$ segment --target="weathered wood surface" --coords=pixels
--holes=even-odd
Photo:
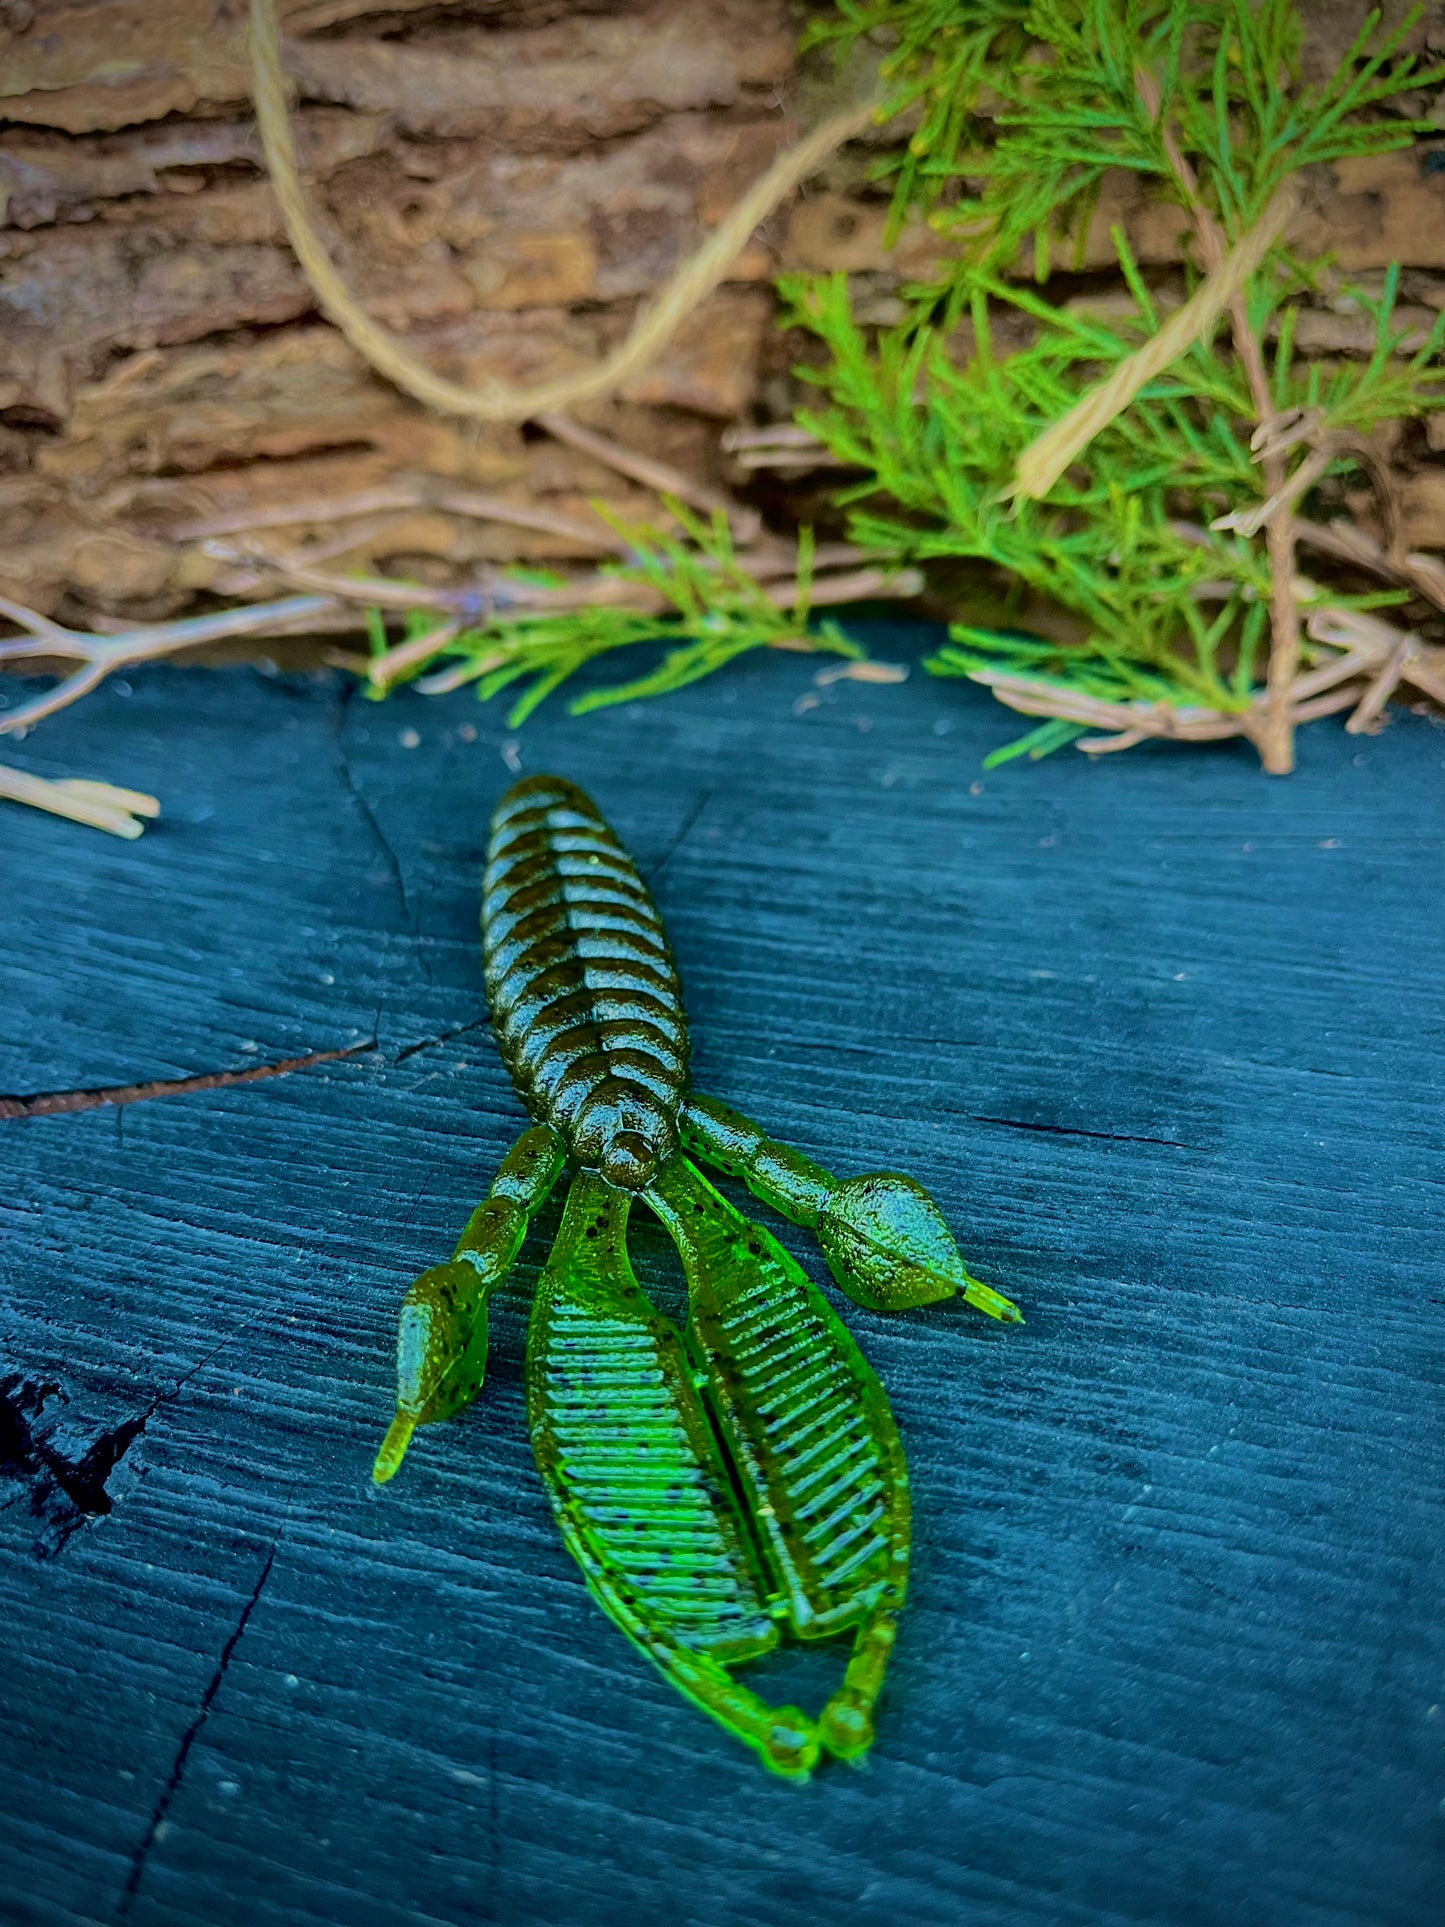
[[[412,1274],[444,1253],[521,1117],[485,1029],[474,936],[485,817],[507,780],[502,718],[462,697],[367,706],[332,681],[160,670],[106,689],[23,746],[37,772],[78,767],[162,794],[167,816],[135,846],[6,808],[0,1090],[23,1094],[177,1077],[376,1040],[375,1049],[271,1082],[0,1124],[4,1507],[0,1514],[0,1916],[24,1923],[633,1923],[981,1927],[1423,1927],[1443,1891],[1445,1676],[1440,1495],[1442,734],[1406,715],[1379,742],[1308,730],[1296,778],[1272,784],[1237,747],[977,771],[1010,723],[965,685],[835,686],[801,715],[808,665],[770,657],[662,704],[578,721],[545,711],[520,739],[523,768],[557,767],[592,787],[651,875],[676,943],[697,1031],[696,1079],[838,1169],[897,1163],[935,1188],[978,1270],[1025,1303],[1028,1326],[1003,1332],[958,1309],[848,1319],[889,1388],[911,1458],[917,1514],[916,1581],[870,1767],[785,1787],[672,1694],[592,1607],[553,1530],[524,1439],[519,1347],[537,1245],[494,1325],[493,1375],[477,1410],[420,1438],[400,1479],[377,1496],[367,1473],[389,1406],[395,1303]],[[916,651],[917,630],[875,632],[879,654]]]

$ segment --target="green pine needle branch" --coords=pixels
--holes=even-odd
[[[810,37],[846,49],[866,33],[890,37],[891,107],[920,116],[907,152],[880,165],[894,176],[894,220],[923,205],[949,248],[940,278],[905,290],[906,318],[875,336],[854,321],[845,279],[785,279],[789,318],[827,346],[826,366],[800,371],[821,393],[801,419],[837,461],[860,473],[841,493],[853,539],[911,560],[973,558],[1073,616],[1079,639],[1065,643],[959,625],[928,667],[1004,685],[1025,677],[1039,703],[1057,688],[1064,726],[1078,699],[1240,715],[1272,768],[1289,767],[1289,684],[1323,652],[1298,636],[1312,593],[1296,596],[1290,514],[1307,487],[1362,467],[1368,430],[1445,404],[1445,315],[1411,354],[1393,320],[1399,272],[1388,273],[1382,294],[1342,289],[1374,323],[1374,350],[1364,362],[1306,362],[1293,351],[1299,306],[1329,265],[1274,247],[1215,340],[1200,340],[1109,423],[1041,503],[1010,493],[1019,455],[1160,326],[1159,302],[1117,227],[1112,236],[1133,311],[1105,320],[1051,301],[1017,279],[1025,261],[1041,279],[1067,243],[1076,262],[1108,172],[1129,169],[1180,210],[1195,239],[1191,286],[1252,228],[1279,189],[1302,168],[1409,145],[1426,125],[1373,113],[1396,94],[1445,80],[1399,51],[1420,10],[1383,38],[1372,14],[1335,75],[1314,87],[1298,84],[1299,18],[1288,0],[846,0]],[[1077,737],[1080,728],[1043,726],[1009,750],[1036,756]],[[1394,591],[1328,602],[1357,612],[1406,597]],[[1280,497],[1272,531],[1250,515]]]
[[[704,522],[675,499],[664,503],[681,534],[624,522],[598,509],[629,545],[630,559],[598,571],[603,584],[627,585],[658,606],[657,614],[605,603],[550,611],[507,600],[523,589],[566,593],[565,578],[548,572],[512,570],[484,617],[451,636],[436,652],[397,676],[373,678],[374,695],[426,669],[424,687],[437,692],[473,684],[484,701],[517,684],[523,685],[508,716],[509,727],[519,727],[541,702],[594,659],[643,643],[665,646],[661,660],[644,674],[585,692],[570,705],[574,714],[681,689],[755,648],[822,651],[857,660],[864,652],[827,619],[810,626],[813,542],[810,529],[802,531],[787,606],[780,606],[737,556],[723,512]],[[441,629],[438,617],[413,617],[414,638]]]

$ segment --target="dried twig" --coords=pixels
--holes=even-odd
[[[659,613],[671,605],[660,593],[620,575],[590,574],[551,588],[490,572],[465,588],[443,588],[412,584],[377,575],[337,575],[312,567],[306,559],[279,555],[244,536],[233,543],[211,542],[210,552],[222,559],[245,559],[293,586],[366,607],[402,610],[431,609],[462,622],[479,622],[500,611],[548,613],[595,607],[625,607],[643,614]],[[922,592],[920,571],[881,563],[836,575],[820,574],[811,583],[811,601],[831,605],[880,594],[907,598]],[[800,600],[796,549],[780,548],[776,553],[736,558],[762,582],[786,570],[789,579],[769,585],[765,591],[775,606],[787,608]],[[866,552],[846,543],[821,547],[814,562],[825,566],[862,559]]]
[[[307,503],[294,503],[265,506],[255,505],[227,513],[216,513],[172,526],[167,532],[172,541],[189,542],[264,528],[276,528],[335,522],[387,511],[406,510],[420,505],[419,491],[405,485],[369,489]]]
[[[255,531],[336,522],[380,512],[429,509],[464,518],[487,521],[557,536],[595,554],[626,553],[626,541],[600,522],[590,523],[545,507],[459,487],[423,477],[417,480],[320,500],[312,504],[290,504],[267,508],[257,507],[201,518],[175,526],[169,533],[175,541],[206,540]]]
[[[89,692],[115,670],[129,664],[162,658],[202,644],[240,636],[305,633],[321,615],[333,613],[336,605],[330,597],[295,597],[167,623],[143,625],[108,636],[70,629],[0,595],[0,613],[29,633],[0,640],[0,662],[42,657],[81,662],[83,666],[37,698],[0,714],[0,734],[16,734]]]
[[[766,448],[820,449],[821,445],[811,430],[796,422],[780,422],[756,427],[732,426],[725,430],[720,439],[720,445],[724,452],[739,454]]]
[[[847,469],[850,465],[822,443],[812,431],[796,423],[778,423],[758,428],[735,428],[724,431],[720,445],[739,468],[749,471],[776,470],[793,477],[822,469]]]
[[[1431,693],[1432,680],[1445,692],[1445,649],[1432,650],[1411,635],[1364,612],[1323,605],[1312,610],[1307,626],[1310,637],[1342,652],[1325,662],[1290,679],[1286,715],[1289,728],[1349,708],[1356,710],[1349,727],[1367,729],[1403,674]],[[1239,711],[1158,703],[1109,701],[1046,680],[982,668],[969,670],[970,678],[990,687],[998,699],[1023,714],[1059,719],[1109,731],[1108,736],[1079,738],[1075,747],[1094,755],[1126,749],[1148,739],[1202,742],[1243,736],[1260,748],[1273,724],[1267,688]]]
[[[736,542],[755,541],[762,530],[762,517],[754,510],[746,508],[729,495],[695,479],[659,459],[639,453],[558,413],[547,412],[537,415],[536,423],[557,439],[663,496],[669,495],[709,515],[720,511],[726,516]]]
[[[1324,555],[1358,567],[1387,581],[1409,588],[1445,611],[1445,565],[1438,557],[1414,551],[1393,557],[1376,539],[1358,525],[1339,518],[1328,526],[1296,518],[1295,529],[1297,540]]]
[[[1216,532],[1237,532],[1252,539],[1295,503],[1320,480],[1340,451],[1341,438],[1326,433],[1319,409],[1276,416],[1256,428],[1250,442],[1256,461],[1281,462],[1291,448],[1303,440],[1312,450],[1287,479],[1261,503],[1214,519],[1209,527]]]

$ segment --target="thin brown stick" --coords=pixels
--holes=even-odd
[[[799,551],[791,544],[780,544],[776,550],[747,552],[736,556],[737,564],[760,582],[796,572]],[[813,569],[819,571],[879,561],[878,553],[853,544],[841,543],[818,543],[813,550]]]
[[[233,540],[219,538],[208,544],[208,552],[218,559],[249,562],[294,588],[310,590],[329,601],[340,600],[372,607],[402,611],[427,608],[450,614],[464,601],[466,592],[432,588],[375,575],[338,575],[310,565],[303,556],[277,554],[252,537],[241,536]]]
[[[1370,673],[1386,672],[1398,651],[1403,656],[1400,679],[1408,681],[1435,700],[1445,705],[1445,647],[1424,643],[1419,637],[1398,629],[1366,611],[1325,607],[1312,613],[1307,627],[1312,638],[1344,651]]]
[[[1357,706],[1346,723],[1346,732],[1354,734],[1369,733],[1375,728],[1384,709],[1409,664],[1413,638],[1403,637],[1385,664],[1367,687]]]
[[[795,478],[821,469],[851,469],[854,465],[824,449],[821,444],[815,444],[812,453],[801,447],[795,450],[787,448],[747,450],[741,451],[734,459],[738,466],[750,472],[767,470],[779,471],[784,478]]]
[[[1412,588],[1423,598],[1445,611],[1445,564],[1437,557],[1413,551],[1394,558],[1377,540],[1356,524],[1341,519],[1326,525],[1295,518],[1296,539],[1330,558],[1360,567],[1386,581]]]
[[[628,545],[625,540],[601,522],[590,524],[556,510],[530,504],[511,502],[503,498],[451,486],[432,484],[423,491],[427,505],[445,512],[558,536],[593,553],[626,554]]]
[[[1113,735],[1076,739],[1075,748],[1092,756],[1121,751],[1138,745],[1147,739],[1147,732],[1137,727]]]
[[[782,448],[814,449],[821,446],[813,432],[800,424],[793,422],[780,422],[757,427],[733,426],[724,431],[720,439],[720,445],[724,452],[737,453],[762,448]]]
[[[466,589],[436,589],[378,576],[341,576],[310,567],[303,561],[275,555],[243,537],[228,552],[262,565],[283,582],[364,606],[402,610],[427,609],[481,623],[494,611],[552,613],[591,607],[624,607],[647,615],[672,607],[662,593],[618,575],[592,574],[551,588],[513,581],[499,575],[484,577]],[[922,592],[922,577],[918,570],[877,565],[813,580],[811,601],[831,605],[879,594],[906,598]],[[775,606],[788,608],[803,598],[797,578],[765,587],[765,593]]]
[[[1256,740],[1264,769],[1271,774],[1288,774],[1294,769],[1293,720],[1290,691],[1298,670],[1300,631],[1299,612],[1294,590],[1295,546],[1292,517],[1281,513],[1269,522],[1266,541],[1271,573],[1270,617],[1271,638],[1260,730]]]
[[[537,423],[556,439],[588,455],[659,494],[671,496],[708,515],[720,512],[726,516],[736,542],[753,542],[761,532],[762,518],[755,510],[744,507],[727,494],[689,476],[672,465],[633,450],[556,412],[544,412],[535,417]]]
[[[167,531],[172,541],[187,542],[250,531],[346,520],[392,510],[403,510],[420,505],[417,490],[402,486],[376,488],[299,504],[256,505],[242,510],[216,514],[175,525]]]
[[[556,535],[594,553],[624,553],[627,543],[602,524],[593,525],[551,509],[425,479],[389,488],[378,488],[320,500],[314,503],[256,507],[212,516],[177,525],[168,532],[174,541],[206,540],[257,531],[340,521],[384,511],[431,509],[470,519],[491,521],[536,532]]]
[[[406,520],[409,512],[393,510],[360,522],[327,538],[309,542],[299,553],[307,565],[314,565],[350,555],[359,549],[384,554],[388,552],[386,537]]]
[[[507,658],[500,652],[495,651],[483,658],[461,660],[449,667],[441,669],[420,680],[414,685],[421,695],[438,696],[449,693],[502,667]]]
[[[119,1106],[162,1097],[188,1094],[260,1081],[358,1055],[376,1048],[376,1038],[350,1047],[311,1053],[237,1071],[214,1072],[167,1080],[154,1080],[133,1085],[38,1093],[25,1096],[0,1096],[0,1119],[18,1119],[83,1111],[110,1105]]]
[[[1216,532],[1237,532],[1251,539],[1292,506],[1319,481],[1335,459],[1338,451],[1331,445],[1314,450],[1287,478],[1283,486],[1262,503],[1215,518],[1209,527]]]
[[[902,600],[922,593],[925,578],[918,569],[874,566],[814,579],[806,585],[796,577],[762,586],[767,600],[776,608],[837,606],[878,596]],[[539,589],[507,601],[508,612],[559,613],[582,608],[606,606],[628,608],[641,615],[662,615],[672,607],[664,596],[647,586],[609,577],[592,577],[554,589]],[[460,624],[413,638],[370,660],[364,671],[377,686],[387,686],[404,672],[419,667],[448,646]],[[501,648],[487,658],[484,669],[472,660],[457,672],[461,682],[509,661],[509,654]],[[425,694],[441,694],[458,684],[444,671],[440,677],[431,680]],[[793,645],[781,640],[770,646],[782,648]],[[362,672],[361,660],[346,665]],[[809,650],[807,641],[795,646]],[[473,620],[486,621],[484,612]]]

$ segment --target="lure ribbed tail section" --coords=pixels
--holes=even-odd
[[[764,1595],[760,1565],[734,1497],[678,1333],[642,1296],[626,1254],[627,1197],[582,1174],[574,1181],[556,1244],[540,1285],[529,1330],[526,1370],[528,1413],[535,1456],[562,1535],[597,1601],[620,1628],[681,1692],[754,1750],[772,1771],[805,1779],[820,1754],[819,1728],[798,1707],[774,1707],[732,1677],[725,1667],[776,1646],[779,1633]]]

